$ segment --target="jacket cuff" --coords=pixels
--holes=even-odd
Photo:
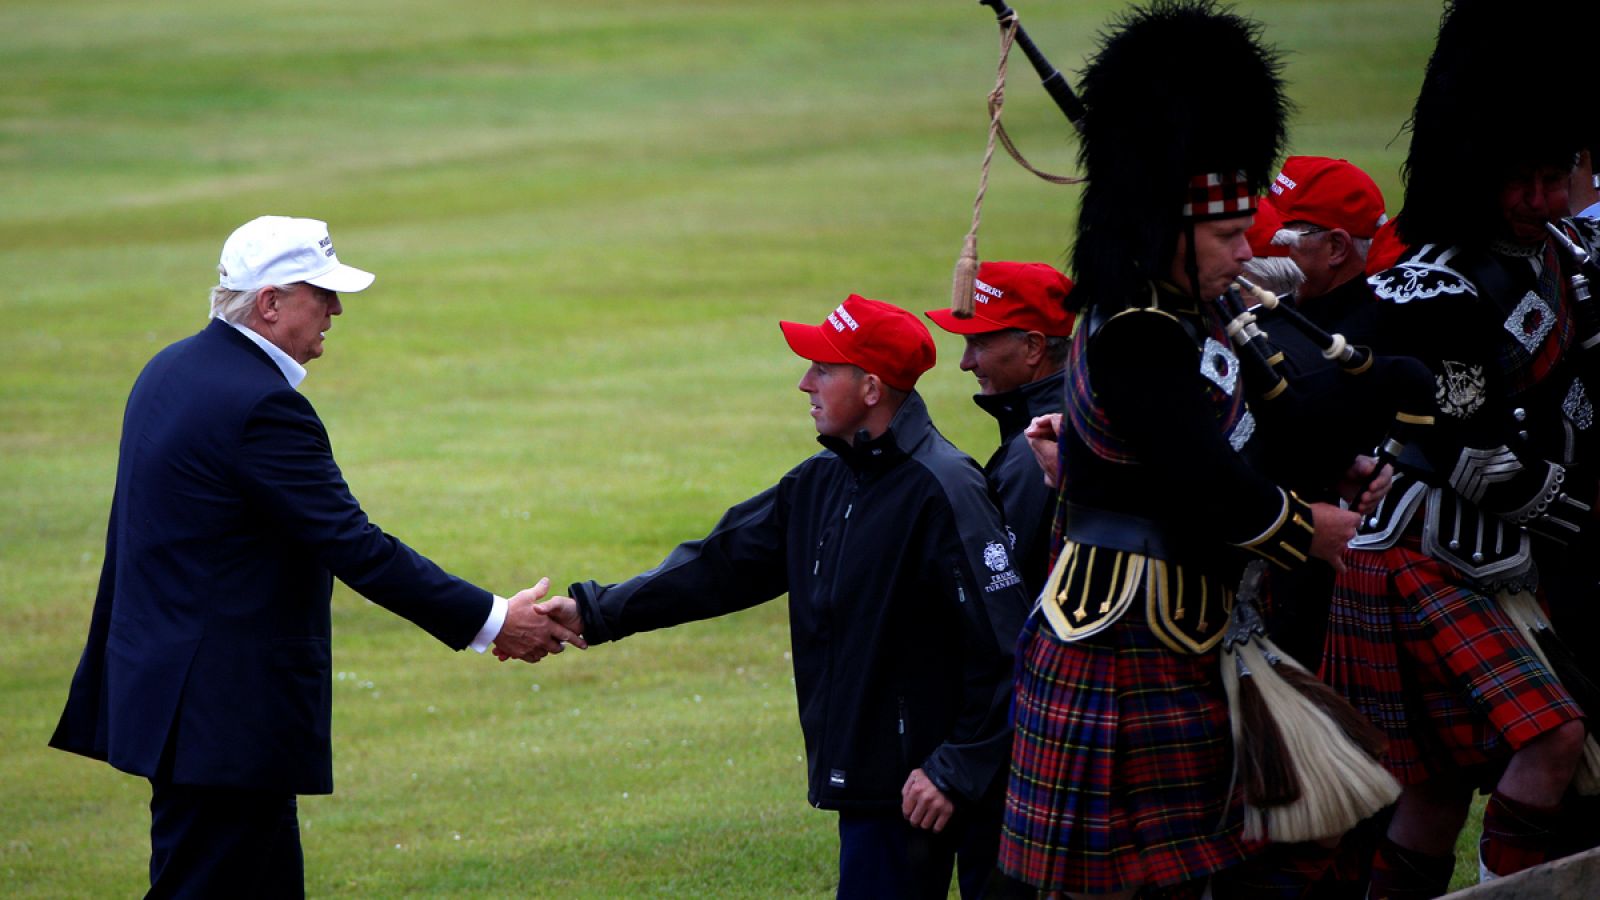
[[[1279,488],[1282,501],[1278,514],[1268,528],[1250,540],[1235,545],[1258,555],[1281,569],[1293,569],[1303,564],[1309,559],[1314,532],[1313,517],[1310,506],[1292,492]]]
[[[583,624],[582,636],[590,646],[615,640],[614,636],[597,607],[597,597],[604,588],[594,581],[569,584],[568,594],[577,604]]]

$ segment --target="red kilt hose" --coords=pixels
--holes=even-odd
[[[1322,677],[1387,734],[1390,742],[1386,764],[1403,784],[1414,784],[1440,772],[1498,766],[1534,738],[1583,715],[1574,701],[1538,658],[1493,598],[1485,595],[1455,568],[1423,554],[1414,532],[1384,552],[1353,550],[1346,555],[1347,571],[1338,578],[1332,603]]]
[[[1015,737],[1001,853],[1002,870],[1044,891],[1107,893],[1139,886],[1203,885],[1206,876],[1239,863],[1262,846],[1242,840],[1242,806],[1230,802],[1232,747],[1228,713],[1216,651],[1198,655],[1178,654],[1159,642],[1136,608],[1106,630],[1073,643],[1061,640],[1037,610],[1020,637],[1014,705]]]

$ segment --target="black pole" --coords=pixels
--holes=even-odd
[[[1041,79],[1042,85],[1073,126],[1081,132],[1086,108],[1064,77],[1039,50],[1022,26],[1018,24],[1015,34],[1015,42],[1023,51]],[[979,0],[980,4],[993,9],[999,22],[1016,15],[1013,9],[1006,4],[1005,0]]]

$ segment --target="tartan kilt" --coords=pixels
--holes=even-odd
[[[1414,531],[1384,551],[1352,550],[1345,555],[1347,571],[1338,577],[1331,608],[1321,676],[1385,733],[1390,741],[1385,763],[1402,784],[1415,784],[1440,773],[1476,772],[1491,780],[1511,754],[1538,736],[1583,715],[1572,698],[1535,654],[1498,604],[1455,568],[1423,554]]]
[[[1161,645],[1136,606],[1106,630],[1077,642],[1063,642],[1036,609],[1020,636],[1013,710],[1015,738],[1000,857],[1002,870],[1044,891],[1107,893],[1138,887],[1169,887],[1201,879],[1240,862],[1264,846],[1242,838],[1242,807],[1231,800],[1233,750],[1226,697],[1220,678],[1218,653],[1183,656]]]

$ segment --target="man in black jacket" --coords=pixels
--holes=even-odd
[[[1055,493],[1028,444],[1024,431],[1034,418],[1062,412],[1063,370],[1074,320],[1064,304],[1072,286],[1070,279],[1046,263],[983,262],[974,283],[974,315],[965,319],[946,309],[928,311],[926,315],[941,328],[966,338],[960,369],[972,372],[981,387],[973,402],[998,421],[1001,443],[984,467],[985,475],[1003,510],[1016,564],[1031,597],[1037,595],[1047,573]]]
[[[979,822],[970,814],[1009,760],[1012,649],[1028,604],[1001,520],[978,465],[938,434],[914,385],[934,363],[935,349],[926,327],[904,309],[851,295],[820,326],[780,322],[789,347],[812,364],[797,386],[808,395],[823,450],[788,472],[777,485],[731,508],[705,538],[681,544],[657,567],[619,584],[579,583],[541,607],[594,644],[750,607],[788,593],[796,689],[808,760],[810,803],[840,813],[839,897],[945,897],[957,848],[962,848],[962,895],[973,896],[994,866],[995,819]],[[987,860],[970,857],[963,845],[970,835],[991,846]]]

